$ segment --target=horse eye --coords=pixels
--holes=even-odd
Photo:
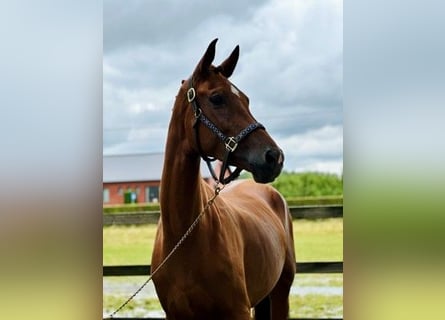
[[[210,102],[215,105],[218,106],[222,105],[224,103],[224,99],[222,95],[220,94],[214,94],[209,97]]]

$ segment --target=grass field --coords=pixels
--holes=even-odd
[[[342,297],[343,274],[298,274],[295,278],[290,298],[291,308],[291,317],[339,317],[343,316]],[[314,221],[310,220],[297,220],[293,221],[297,262],[316,261],[343,261],[343,219],[336,219],[326,219]],[[156,231],[156,225],[144,225],[142,226],[112,226],[103,228],[103,265],[109,265],[150,264],[152,248]],[[105,314],[109,313],[121,303],[145,281],[146,277],[106,277],[104,281],[104,294],[103,301]],[[161,315],[159,303],[154,295],[152,286],[148,294],[142,294],[127,306],[119,315],[132,317],[139,316],[147,316],[147,310],[151,311],[152,316]],[[110,287],[125,288],[118,292],[113,289],[113,293],[107,292]]]
[[[294,220],[293,224],[294,230],[294,238],[297,260],[301,262],[306,261],[343,261],[343,219],[338,219],[308,220]],[[103,228],[103,265],[119,265],[150,264],[153,244],[156,231],[156,225],[144,225],[140,226],[111,226]]]

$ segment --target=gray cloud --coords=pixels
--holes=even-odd
[[[220,1],[190,0],[186,2],[179,2],[175,0],[155,1],[137,1],[107,0],[104,4],[104,50],[108,52],[126,47],[132,47],[149,44],[149,45],[164,48],[180,43],[189,43],[194,40],[194,35],[198,28],[206,25],[208,21],[223,19],[228,22],[249,19],[258,6],[262,5],[266,1],[234,0]]]
[[[215,2],[194,0],[181,5],[171,1],[105,1],[104,8],[104,153],[158,152],[163,150],[170,112],[181,81],[190,75],[210,41],[217,36],[219,40],[214,64],[221,62],[239,43],[241,50],[239,63],[231,80],[250,97],[252,113],[263,123],[274,136],[286,142],[286,148],[293,148],[291,137],[303,137],[309,140],[321,138],[315,134],[326,127],[337,128],[334,147],[338,149],[335,157],[321,149],[316,158],[311,154],[289,152],[288,170],[305,167],[310,168],[327,161],[341,163],[342,153],[338,132],[342,132],[342,54],[342,1],[336,1],[233,1]]]

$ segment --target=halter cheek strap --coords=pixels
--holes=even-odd
[[[263,125],[257,122],[251,124],[244,129],[235,137],[226,135],[212,122],[203,114],[202,110],[199,106],[196,97],[196,92],[193,86],[193,78],[188,79],[189,84],[189,88],[187,92],[187,98],[193,109],[195,117],[195,121],[193,126],[195,134],[195,138],[198,150],[201,156],[206,163],[213,178],[223,184],[227,184],[237,178],[242,170],[243,169],[237,168],[231,173],[228,163],[230,154],[236,150],[240,141],[257,129],[265,129]],[[199,137],[199,123],[203,124],[213,132],[225,145],[225,152],[219,178],[217,177],[211,164],[216,158],[207,156],[203,153]],[[230,173],[229,177],[223,178],[227,169]]]

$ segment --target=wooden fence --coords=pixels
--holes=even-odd
[[[152,211],[148,212],[117,213],[109,214],[103,214],[103,226],[116,225],[127,225],[150,224],[156,224],[160,216],[160,211]],[[343,217],[343,205],[321,205],[314,206],[310,205],[308,206],[295,206],[289,208],[293,219],[313,219],[334,218]]]
[[[327,206],[311,206],[291,207],[290,209],[293,219],[315,219],[343,217],[343,205],[329,205]],[[104,215],[104,225],[121,224],[139,224],[156,223],[159,218],[159,212],[150,213],[145,212],[141,213],[129,213]],[[335,262],[296,262],[297,274],[332,273],[343,273],[343,261],[337,261]],[[149,276],[151,269],[151,265],[129,265],[125,266],[103,266],[103,276]],[[141,318],[113,317],[114,320],[161,320],[164,318]],[[288,320],[344,320],[341,318],[292,318]]]

